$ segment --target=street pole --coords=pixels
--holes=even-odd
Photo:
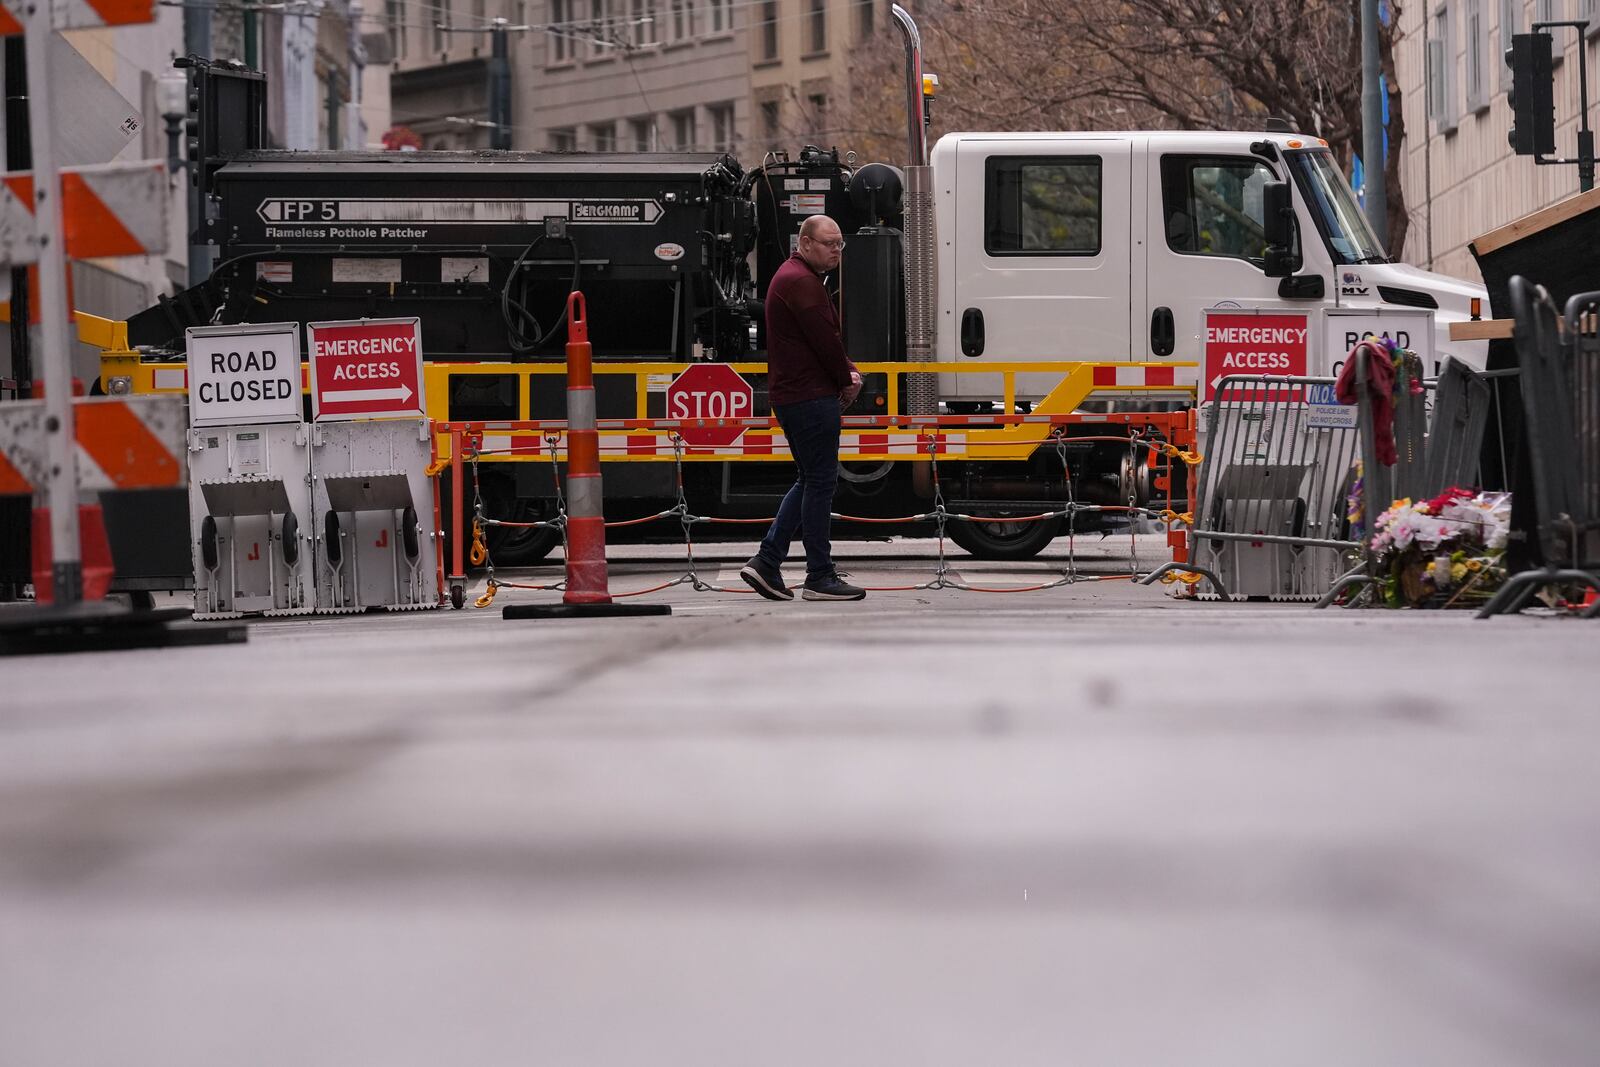
[[[191,179],[187,201],[189,218],[188,269],[188,286],[195,287],[206,281],[211,270],[211,252],[204,239],[206,195],[204,189],[204,168],[202,160],[190,159]],[[183,7],[184,46],[187,54],[210,60],[212,54],[210,7],[204,4],[190,4]],[[190,70],[190,88],[192,92],[199,92],[200,68]]]
[[[1364,172],[1365,209],[1370,225],[1380,244],[1386,244],[1387,229],[1386,165],[1384,155],[1385,132],[1382,123],[1382,103],[1380,85],[1379,0],[1361,0],[1362,104],[1362,152]]]
[[[33,166],[29,139],[27,67],[25,40],[19,36],[5,37],[5,165],[9,171],[28,171]],[[18,382],[19,398],[28,398],[33,375],[29,330],[28,267],[11,267],[11,301],[10,334],[12,357],[12,378]]]
[[[493,124],[490,133],[490,148],[508,150],[512,147],[511,128],[510,73],[508,56],[507,25],[505,18],[496,18],[491,32],[492,48],[489,69],[489,121]]]
[[[76,441],[67,331],[66,264],[61,206],[61,186],[55,160],[54,129],[47,93],[38,90],[49,83],[53,4],[32,4],[25,8],[25,41],[28,76],[34,90],[28,94],[28,121],[32,155],[33,194],[38,253],[41,378],[45,386],[45,451],[50,465],[46,497],[50,518],[53,600],[61,608],[79,603],[83,597],[78,512]]]

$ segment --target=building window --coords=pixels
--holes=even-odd
[[[826,93],[816,92],[807,95],[807,107],[810,113],[812,131],[819,134],[827,129],[828,115],[828,97]]]
[[[875,29],[875,12],[876,0],[857,0],[856,7],[856,26],[858,38],[864,40],[871,37]]]
[[[652,150],[653,119],[646,117],[631,119],[630,128],[632,150],[639,152],[647,152]]]
[[[715,34],[725,32],[732,29],[732,21],[731,0],[707,0],[707,32]]]
[[[711,132],[710,150],[730,153],[734,148],[734,105],[729,103],[708,106],[708,115]]]
[[[435,16],[433,23],[432,48],[433,52],[442,52],[446,50],[446,30],[451,24],[451,0],[443,0],[434,8]]]
[[[1591,39],[1600,33],[1600,18],[1597,18],[1597,7],[1600,7],[1596,0],[1579,0],[1577,18],[1587,23],[1584,29],[1584,36]]]
[[[1458,120],[1456,112],[1453,36],[1453,21],[1450,7],[1446,4],[1435,8],[1431,20],[1431,34],[1427,48],[1428,76],[1428,99],[1436,133],[1451,133],[1457,128]]]
[[[806,20],[807,54],[819,54],[827,51],[827,31],[826,12],[827,0],[808,0],[809,10]]]
[[[514,10],[515,24],[518,26],[527,26],[526,0],[515,0]]]
[[[617,32],[617,11],[615,0],[590,0],[588,25],[584,28],[588,43],[588,55],[591,60],[612,58],[616,53],[615,45],[619,39]]]
[[[777,146],[780,137],[781,119],[781,106],[779,100],[767,100],[760,103],[761,127],[762,138],[768,148]]]
[[[656,0],[631,0],[630,34],[629,38],[635,47],[647,47],[655,45],[659,40],[656,19]]]
[[[776,0],[763,0],[760,13],[761,55],[762,60],[776,60],[779,55],[778,6]]]
[[[483,26],[487,25],[486,8],[486,0],[473,0],[472,13],[475,27]]]
[[[1504,52],[1512,48],[1512,37],[1518,32],[1522,4],[1520,0],[1500,0],[1499,7],[1500,49],[1497,54],[1501,57],[1499,64],[1500,72],[1500,85],[1502,89],[1511,87],[1511,67],[1503,58]]]
[[[550,150],[556,152],[571,152],[576,150],[576,131],[569,127],[550,130],[548,135]]]
[[[408,48],[405,4],[405,0],[386,0],[386,12],[391,53],[394,58],[403,58]]]
[[[1101,245],[1101,158],[1087,157],[991,157],[986,161],[985,204],[985,252],[990,255],[1098,255]]]
[[[550,41],[550,54],[552,63],[570,62],[574,57],[574,40],[571,35],[575,0],[550,0],[550,24],[547,30]]]
[[[607,122],[590,126],[591,149],[596,152],[616,152],[616,128],[615,123]]]
[[[693,0],[669,0],[668,41],[674,43],[686,41],[693,36]]]
[[[684,110],[672,114],[670,118],[673,138],[672,148],[681,151],[692,150],[695,146],[695,116],[693,110]]]
[[[1489,108],[1489,83],[1485,66],[1486,54],[1489,44],[1485,22],[1482,11],[1484,0],[1465,0],[1465,86],[1467,109],[1475,112]]]

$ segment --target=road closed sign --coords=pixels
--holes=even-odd
[[[332,421],[380,417],[412,417],[424,415],[420,318],[406,318],[313,323],[307,324],[314,420]]]
[[[1306,314],[1220,310],[1207,310],[1205,325],[1204,376],[1205,386],[1203,400],[1213,400],[1218,385],[1223,378],[1234,375],[1306,376],[1308,361],[1308,318]]]
[[[298,323],[191,327],[186,332],[186,345],[190,424],[196,427],[297,422],[303,417]]]

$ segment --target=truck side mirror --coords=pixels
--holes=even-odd
[[[1264,271],[1267,277],[1288,277],[1302,266],[1301,258],[1294,250],[1295,221],[1288,183],[1283,182],[1267,182],[1263,189],[1264,233],[1267,247],[1264,256]]]

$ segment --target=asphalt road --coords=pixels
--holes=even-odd
[[[668,1064],[1581,1065],[1600,1059],[1600,624],[1548,617],[1474,621],[1464,612],[1313,611],[1304,605],[1186,603],[1115,579],[1015,595],[934,590],[876,594],[861,604],[771,604],[746,594],[669,589],[670,619],[509,622],[492,610],[257,622],[245,646],[8,659],[0,703],[0,1067],[326,1065]],[[871,585],[906,584],[932,573],[928,544],[845,546],[846,568]],[[962,579],[991,588],[1035,584],[1063,573],[1062,553],[1041,564],[957,564]],[[679,573],[672,549],[638,546],[613,567],[613,589],[641,588]],[[742,550],[718,545],[700,551],[702,579],[733,584]],[[1086,577],[1126,569],[1113,546],[1091,544],[1077,562]],[[505,589],[494,605],[550,601],[553,594]]]

